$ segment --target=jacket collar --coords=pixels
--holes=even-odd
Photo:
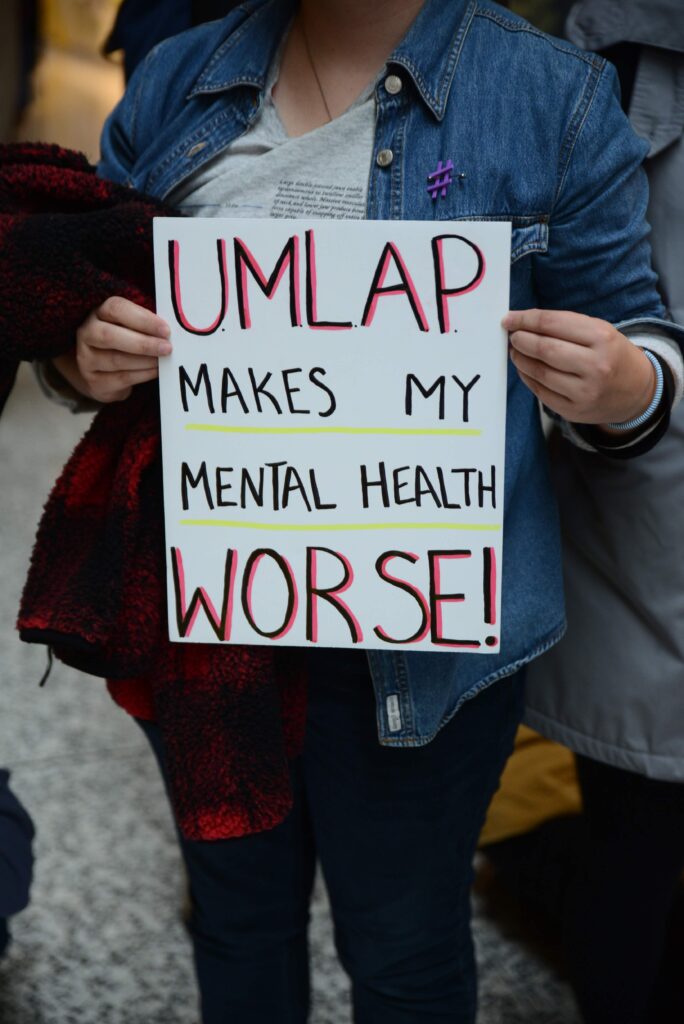
[[[249,0],[224,21],[228,33],[205,65],[190,92],[188,99],[198,95],[222,92],[240,86],[250,86],[260,91],[264,90],[269,68],[281,39],[297,6],[295,0]],[[445,114],[451,85],[464,40],[477,6],[476,0],[427,0],[403,40],[388,59],[387,63],[403,67],[411,77],[421,98],[439,121]],[[243,12],[243,22],[235,27],[235,17],[239,12]],[[436,34],[444,42],[438,48],[434,45]]]
[[[293,0],[248,0],[228,16],[219,26],[224,25],[227,34],[200,73],[189,94],[188,100],[198,95],[223,92],[241,86],[251,86],[261,91],[265,88],[269,68],[276,53],[279,44],[297,5]],[[241,13],[244,19],[235,28],[235,20]]]
[[[445,115],[451,86],[464,41],[477,7],[475,0],[427,0],[405,37],[389,58],[387,63],[401,66],[409,73],[422,99],[437,119],[442,120]],[[435,46],[435,38],[440,38],[442,46]]]

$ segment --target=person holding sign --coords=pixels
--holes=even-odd
[[[357,1024],[414,1024],[428,1020],[473,1024],[476,1012],[476,979],[469,918],[471,863],[479,831],[522,714],[523,666],[558,640],[565,629],[558,531],[538,413],[538,399],[562,419],[577,443],[622,455],[646,450],[663,434],[682,385],[681,330],[670,323],[656,291],[644,224],[646,191],[640,167],[645,151],[620,110],[613,71],[602,60],[544,35],[490,0],[391,0],[371,5],[355,0],[252,0],[225,17],[160,45],[140,67],[104,130],[101,175],[152,194],[192,216],[433,222],[434,278],[431,298],[402,269],[400,244],[368,295],[402,305],[426,339],[453,337],[488,272],[479,258],[469,287],[450,287],[439,239],[470,238],[469,221],[511,224],[510,311],[502,322],[512,346],[507,381],[503,564],[483,613],[482,640],[436,629],[437,611],[469,604],[453,587],[426,611],[408,572],[391,571],[431,632],[432,648],[413,649],[414,638],[364,650],[280,649],[272,672],[304,666],[309,676],[306,732],[301,751],[291,762],[292,808],[280,824],[255,832],[252,813],[237,821],[196,807],[193,833],[180,836],[193,898],[192,934],[205,1024],[306,1021],[309,1005],[306,928],[314,865],[320,860],[329,890],[340,958],[350,976]],[[113,295],[81,326],[74,351],[56,360],[57,369],[78,391],[103,403],[132,401],[138,386],[157,378],[159,359],[172,359],[176,336],[207,331],[180,303],[173,327],[149,310]],[[306,231],[275,264],[252,252],[253,318],[297,264],[315,265]],[[184,716],[198,752],[215,725],[196,713],[203,679],[195,674],[193,686],[177,690],[176,721]],[[189,764],[188,752],[165,740],[164,721],[144,726],[172,786]],[[354,329],[344,309],[326,323],[309,290],[300,308],[293,299],[291,327]],[[239,281],[250,255],[218,242],[223,283]],[[263,721],[253,720],[239,738],[244,762],[261,762]],[[201,586],[182,620],[221,619]],[[116,681],[110,691],[125,708],[143,718],[144,700]],[[186,400],[209,394],[208,368],[186,383]],[[422,380],[423,396],[440,399],[439,378]],[[308,379],[308,402],[323,398],[320,376]],[[193,466],[191,490],[204,489],[199,467]],[[473,555],[455,547],[444,553],[453,559]],[[219,339],[224,310],[220,310],[211,338]],[[332,335],[340,351],[353,335]],[[173,562],[181,594],[182,563]]]

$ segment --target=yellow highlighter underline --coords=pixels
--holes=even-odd
[[[386,428],[364,427],[264,427],[229,426],[214,424],[190,423],[185,426],[186,431],[216,433],[259,435],[324,435],[328,434],[369,436],[374,435],[397,436],[445,436],[478,437],[482,435],[482,431],[478,429],[434,428]]]
[[[311,524],[263,523],[257,522],[210,519],[181,519],[180,526],[217,527],[286,532],[342,532],[392,530],[451,530],[481,532],[493,532],[501,530],[501,524],[467,524],[442,522],[416,523],[393,523]]]

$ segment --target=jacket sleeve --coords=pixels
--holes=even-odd
[[[582,445],[621,458],[632,457],[651,448],[667,428],[671,406],[680,398],[683,372],[684,328],[672,322],[657,289],[657,277],[651,265],[650,229],[646,219],[648,184],[643,165],[649,146],[635,134],[620,104],[618,77],[613,65],[604,62],[596,79],[586,87],[593,90],[577,128],[565,142],[549,229],[548,251],[535,257],[535,281],[540,305],[545,308],[568,309],[610,321],[638,344],[657,349],[668,383],[656,430],[650,422],[634,443],[616,450],[596,428],[576,425],[569,425],[571,437]]]
[[[663,329],[681,348],[684,344],[684,329],[671,323],[656,287],[657,277],[652,268],[646,211],[648,202],[647,178],[642,166],[649,147],[634,132],[620,105],[617,73],[612,65],[605,62],[585,88],[593,90],[583,115],[575,119],[563,146],[555,199],[550,222],[548,251],[535,257],[535,281],[541,305],[547,308],[569,309],[607,320],[620,328],[628,325],[646,333],[650,325]]]
[[[150,66],[153,62],[158,47],[154,48],[134,71],[123,97],[106,120],[101,137],[101,156],[97,171],[99,176],[120,184],[130,184],[132,170],[139,154],[137,132],[137,115],[150,74]]]

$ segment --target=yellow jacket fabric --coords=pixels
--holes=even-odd
[[[528,727],[522,725],[518,731],[515,747],[501,780],[500,787],[491,804],[480,840],[481,847],[531,831],[552,818],[581,813],[581,798],[572,751],[543,737]]]

